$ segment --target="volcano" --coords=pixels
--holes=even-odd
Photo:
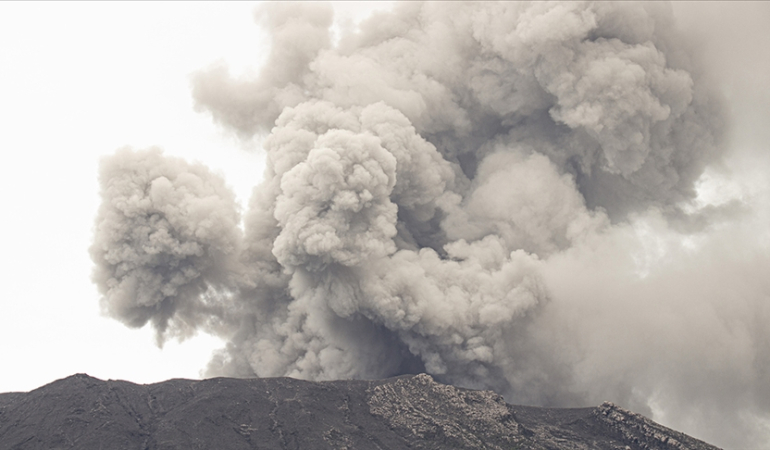
[[[580,408],[547,408],[509,405],[495,392],[464,389],[438,383],[427,374],[409,375],[374,381],[357,380],[314,382],[283,377],[256,379],[217,378],[202,380],[176,379],[145,385],[113,380],[103,381],[84,374],[78,374],[54,382],[27,393],[0,393],[0,449],[28,450],[47,449],[113,450],[210,449],[228,450],[245,449],[548,449],[693,449],[704,450],[717,448],[608,402],[596,407]]]

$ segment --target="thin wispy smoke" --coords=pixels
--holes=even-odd
[[[243,218],[243,231],[234,197],[221,178],[202,167],[150,151],[122,150],[101,164],[102,198],[92,253],[106,312],[130,326],[154,325],[160,340],[203,330],[227,339],[227,346],[209,363],[208,374],[249,377],[289,376],[307,379],[376,378],[424,370],[444,382],[499,391],[511,402],[575,407],[610,400],[722,445],[765,445],[770,415],[770,333],[763,325],[770,318],[769,239],[760,224],[767,210],[764,196],[708,204],[697,193],[707,167],[718,171],[727,148],[728,109],[693,40],[678,30],[669,5],[656,3],[409,3],[375,15],[331,45],[331,7],[314,4],[271,4],[259,10],[257,18],[272,34],[272,52],[258,77],[235,79],[220,65],[199,71],[192,82],[196,106],[244,138],[269,133],[263,144],[268,166]]]

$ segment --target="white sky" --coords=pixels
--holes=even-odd
[[[96,377],[151,382],[176,377],[197,378],[219,341],[204,334],[182,344],[168,342],[162,350],[156,347],[151,329],[133,330],[100,315],[97,290],[90,280],[92,265],[88,252],[99,201],[97,175],[99,158],[125,145],[141,148],[157,144],[168,154],[201,161],[224,174],[242,202],[246,201],[253,185],[262,178],[263,164],[259,150],[245,151],[240,143],[214,125],[208,115],[193,112],[188,74],[223,58],[236,73],[256,68],[269,50],[269,42],[253,21],[254,2],[211,3],[197,2],[66,3],[0,2],[0,147],[3,155],[0,200],[2,206],[0,272],[3,289],[0,304],[0,392],[29,390],[74,373],[84,372]],[[358,17],[386,4],[345,5],[342,16]]]
[[[156,347],[151,329],[130,330],[117,321],[100,316],[96,287],[90,281],[92,265],[89,255],[94,217],[99,204],[97,177],[99,158],[127,144],[138,149],[156,144],[170,154],[201,161],[224,174],[243,203],[263,173],[262,156],[258,149],[248,150],[212,123],[208,115],[193,112],[188,74],[222,58],[236,73],[255,68],[269,50],[266,37],[252,21],[253,3],[167,3],[145,2],[119,3],[0,3],[0,148],[4,157],[0,179],[1,230],[0,281],[4,289],[0,298],[0,392],[29,390],[80,371],[101,378],[122,379],[145,383],[176,377],[197,378],[219,341],[204,334],[182,344],[170,341],[162,350]],[[740,71],[733,78],[751,84],[750,72],[766,74],[756,85],[764,89],[770,59],[754,58],[754,71]],[[760,88],[750,101],[761,110],[760,119],[769,118],[770,92]],[[385,3],[361,5],[345,4],[343,14],[360,18],[372,9],[387,7]],[[674,8],[685,24],[698,28],[701,19],[689,7]],[[727,60],[746,57],[734,48],[716,45],[715,57]],[[770,49],[770,33],[763,33],[750,46]],[[755,17],[756,27],[766,27],[765,17]],[[753,124],[754,129],[770,127]]]

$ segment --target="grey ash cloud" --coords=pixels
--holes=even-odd
[[[312,380],[379,378],[424,370],[443,382],[498,391],[510,402],[573,407],[610,400],[722,445],[765,442],[761,421],[770,419],[770,335],[760,324],[768,318],[767,252],[740,229],[756,224],[732,221],[736,206],[696,208],[697,184],[708,167],[718,167],[727,149],[728,109],[693,40],[678,29],[670,5],[657,3],[407,3],[376,14],[332,45],[332,8],[317,4],[270,4],[257,11],[258,22],[272,34],[272,51],[256,77],[233,78],[222,64],[201,70],[192,79],[196,107],[245,139],[265,135],[266,172],[242,218],[223,179],[202,167],[150,151],[122,150],[101,164],[102,204],[91,251],[106,312],[130,326],[153,324],[160,340],[201,330],[225,338],[228,345],[211,360],[208,374],[248,377],[288,376]]]

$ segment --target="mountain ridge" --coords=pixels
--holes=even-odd
[[[465,389],[438,383],[427,374],[407,375],[381,380],[349,380],[313,382],[288,378],[234,379],[216,378],[201,380],[175,379],[144,385],[118,380],[103,381],[85,374],[76,374],[25,393],[0,393],[0,450],[77,449],[127,449],[150,450],[192,449],[447,449],[609,449],[712,450],[716,447],[658,424],[651,420],[607,402],[597,407],[564,409],[509,405],[495,392]]]

